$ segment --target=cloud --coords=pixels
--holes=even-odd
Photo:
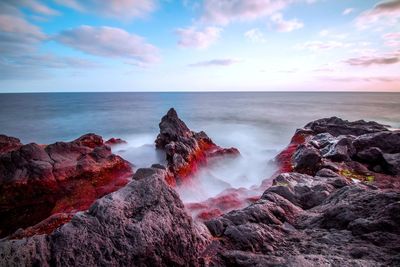
[[[244,33],[245,38],[246,38],[250,41],[256,43],[264,43],[267,41],[264,35],[261,31],[261,30],[257,28],[254,28],[249,30]]]
[[[0,15],[0,31],[2,32],[6,32],[10,33],[27,35],[32,37],[33,38],[41,39],[44,38],[44,35],[38,27],[32,24],[31,24],[25,20],[23,18],[10,15],[9,15],[4,14]]]
[[[219,39],[222,29],[217,27],[207,27],[202,30],[197,30],[193,27],[189,27],[187,28],[180,28],[175,31],[180,38],[178,42],[179,46],[189,48],[193,48],[204,49],[215,43]]]
[[[319,36],[327,38],[336,39],[346,39],[348,37],[348,33],[339,33],[331,30],[325,29],[324,29],[319,32]]]
[[[270,18],[271,20],[274,24],[278,32],[290,32],[301,28],[305,25],[303,23],[296,19],[288,20],[284,20],[282,14],[279,13],[275,14]]]
[[[236,0],[205,0],[203,8],[204,9],[203,20],[207,22],[215,23],[224,25],[237,20],[241,21],[246,20],[252,20],[261,17],[270,15],[285,8],[291,1],[287,0],[248,0],[244,1]]]
[[[34,51],[39,43],[47,38],[45,34],[40,30],[40,28],[28,22],[23,18],[15,15],[0,14],[0,55],[7,57],[14,55],[19,55],[30,52]]]
[[[400,78],[399,77],[387,76],[377,76],[361,77],[353,76],[349,76],[347,77],[319,77],[320,80],[338,82],[347,82],[345,83],[352,82],[361,82],[372,83],[381,82],[388,83],[395,82],[400,82]]]
[[[58,11],[51,8],[47,6],[39,1],[33,0],[4,0],[0,2],[0,13],[7,14],[17,14],[22,15],[22,13],[17,9],[22,8],[26,8],[35,13],[43,15],[57,15],[61,14]]]
[[[191,67],[202,67],[219,66],[228,66],[241,62],[240,60],[236,59],[213,59],[213,60],[197,62],[189,65]]]
[[[201,19],[204,22],[214,24],[225,25],[235,21],[249,21],[272,15],[284,9],[292,3],[303,2],[310,4],[317,2],[317,0],[203,0],[203,13]]]
[[[387,33],[382,36],[382,37],[384,41],[386,46],[393,47],[400,47],[400,32],[393,32],[391,33]]]
[[[152,12],[156,9],[156,0],[85,0],[81,1],[73,0],[55,0],[58,4],[69,7],[80,12],[94,13],[101,16],[115,18],[124,20],[129,19],[140,17],[144,17]]]
[[[82,59],[69,57],[62,57],[52,54],[30,54],[32,55],[13,56],[8,58],[7,60],[3,59],[0,60],[0,80],[27,79],[44,79],[50,77],[48,71],[52,69],[83,69],[99,67],[100,65],[94,62]]]
[[[145,42],[144,38],[121,29],[112,27],[94,27],[85,25],[72,29],[63,31],[55,37],[55,40],[63,44],[84,52],[88,54],[105,57],[130,59],[145,64],[157,62],[159,59],[159,50],[154,46]]]
[[[342,15],[348,15],[354,12],[354,8],[345,8],[347,9],[343,10]]]
[[[388,65],[395,64],[400,62],[400,52],[396,52],[389,54],[385,55],[365,56],[357,57],[348,59],[344,61],[347,64],[353,66],[360,66],[365,67],[373,65]]]
[[[348,47],[352,45],[353,44],[346,44],[341,42],[335,41],[328,41],[324,42],[320,41],[311,41],[298,45],[296,45],[295,48],[302,50],[318,51],[335,49],[336,48]]]
[[[362,13],[356,20],[356,24],[360,29],[368,28],[372,24],[376,23],[383,22],[385,26],[393,26],[397,24],[400,17],[400,0],[385,0],[387,1],[382,1],[376,4],[373,8]]]

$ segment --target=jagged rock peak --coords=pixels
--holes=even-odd
[[[193,134],[192,133],[185,123],[179,118],[177,113],[174,108],[170,108],[166,115],[162,117],[160,124],[159,122],[160,134],[157,136],[156,143],[157,148],[163,148],[167,144],[172,141],[177,141],[178,137],[187,137]]]

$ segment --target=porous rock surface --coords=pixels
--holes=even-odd
[[[96,199],[125,185],[132,173],[130,164],[117,155],[112,154],[110,147],[104,144],[103,140],[100,136],[93,134],[87,134],[71,142],[59,142],[46,146],[33,143],[22,145],[18,139],[9,137],[8,140],[12,140],[14,148],[0,154],[0,237],[12,234],[16,229],[23,228],[14,237],[18,237],[45,232],[50,232],[62,223],[69,220],[74,212],[87,209]]]
[[[0,260],[3,266],[192,266],[197,264],[199,251],[203,250],[207,242],[207,232],[199,226],[195,225],[189,215],[185,213],[183,205],[176,192],[166,184],[164,178],[166,171],[159,169],[154,168],[139,170],[131,182],[123,188],[98,200],[86,211],[75,214],[71,221],[65,224],[49,235],[38,235],[25,239],[0,242]],[[142,173],[146,173],[145,178]]]

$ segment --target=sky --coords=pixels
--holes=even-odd
[[[373,1],[369,0],[110,0],[1,0],[0,5],[0,92],[21,92],[174,91],[400,91],[400,0]]]

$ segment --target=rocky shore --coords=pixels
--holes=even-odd
[[[227,190],[221,197],[185,206],[174,189],[184,183],[194,183],[193,176],[199,169],[223,157],[237,157],[241,154],[236,148],[220,148],[203,132],[192,132],[172,108],[160,121],[160,132],[155,141],[156,148],[165,151],[167,166],[157,164],[134,172],[128,162],[112,153],[110,146],[123,140],[115,139],[105,142],[97,135],[89,134],[68,143],[60,142],[51,145],[23,144],[16,138],[0,135],[0,265],[7,266],[400,266],[400,131],[392,131],[386,126],[373,122],[359,121],[351,122],[334,117],[317,120],[296,131],[288,147],[279,153],[273,161],[265,164],[275,164],[278,172],[254,191]],[[201,218],[192,218],[187,211],[197,207],[210,214]],[[235,205],[236,201],[248,198],[247,206]]]

